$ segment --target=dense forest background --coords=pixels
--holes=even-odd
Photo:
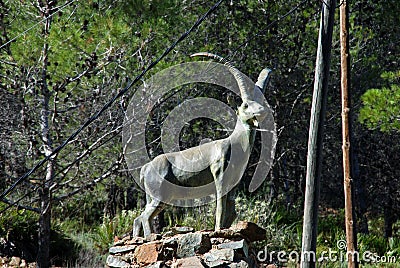
[[[15,187],[0,202],[0,254],[19,255],[35,261],[38,247],[42,253],[46,245],[39,245],[44,233],[51,233],[50,257],[53,264],[94,266],[115,236],[130,232],[133,218],[143,206],[143,195],[136,185],[124,161],[121,138],[124,113],[136,87],[144,82],[137,83],[98,117],[92,117],[113,97],[155,60],[212,5],[209,1],[144,0],[112,1],[105,0],[73,1],[7,1],[1,0],[0,9],[0,192],[5,191],[46,156],[50,159]],[[247,186],[257,160],[257,142],[248,170],[237,192],[238,219],[254,221],[270,230],[272,248],[296,248],[300,246],[308,133],[319,21],[322,1],[261,1],[241,0],[223,2],[208,18],[142,78],[147,80],[154,73],[176,64],[193,60],[190,55],[202,50],[226,57],[241,71],[254,80],[263,68],[270,67],[275,73],[265,95],[274,112],[278,133],[278,140],[274,165],[268,177],[256,192],[248,193]],[[353,176],[356,188],[356,209],[360,242],[383,252],[388,249],[400,251],[400,167],[400,26],[400,2],[395,0],[383,1],[360,0],[350,2],[350,21]],[[320,209],[320,240],[327,248],[344,235],[341,136],[339,29],[337,24],[334,31],[331,72],[325,133]],[[152,144],[148,151],[153,157],[162,152],[158,140],[162,121],[178,101],[199,96],[215,97],[224,101],[229,94],[218,88],[206,88],[200,85],[191,85],[170,96],[152,113],[146,138]],[[181,224],[191,225],[199,229],[213,228],[213,205],[195,208],[169,208],[155,220],[159,230]],[[182,148],[192,146],[205,137],[216,139],[225,136],[208,120],[199,120],[191,123],[181,136]],[[51,152],[90,119],[94,120],[52,157]],[[50,222],[51,231],[45,227]]]

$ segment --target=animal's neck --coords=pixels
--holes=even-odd
[[[251,135],[252,130],[251,129],[250,125],[246,122],[242,121],[239,117],[237,121],[235,128],[233,132],[230,137],[231,141],[240,143],[244,151],[245,151],[249,148]]]

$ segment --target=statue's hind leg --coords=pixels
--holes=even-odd
[[[141,228],[142,226],[142,214],[140,215],[134,219],[133,228],[133,236],[135,237],[139,237],[140,235]]]
[[[145,209],[141,215],[139,216],[140,218],[141,223],[143,227],[144,236],[145,238],[151,234],[152,233],[150,221],[165,207],[165,203],[155,199],[154,199],[148,204],[147,204]]]
[[[225,219],[223,219],[222,225],[224,228],[228,228],[231,227],[232,223],[233,223],[237,216],[236,210],[235,207],[235,190],[233,190],[227,194],[226,201],[225,212],[226,210],[226,215]]]

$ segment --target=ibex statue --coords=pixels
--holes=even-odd
[[[224,227],[228,227],[233,223],[232,215],[227,215],[227,196],[224,187],[235,185],[239,182],[245,170],[249,159],[254,131],[260,121],[265,118],[267,110],[264,104],[253,100],[254,94],[253,89],[246,89],[239,71],[231,65],[227,64],[238,84],[243,102],[237,110],[237,121],[234,130],[229,137],[207,143],[178,152],[167,153],[158,156],[141,168],[140,175],[140,182],[144,188],[156,190],[162,201],[156,199],[147,194],[147,203],[144,211],[134,221],[133,235],[138,237],[143,226],[144,238],[151,234],[151,227],[150,222],[164,207],[168,201],[173,200],[182,194],[166,190],[165,181],[188,187],[197,187],[214,182],[217,202],[215,228],[217,230]],[[265,68],[259,77],[255,87],[265,87],[270,71]],[[192,159],[199,159],[199,152],[201,152],[200,162],[209,164],[201,171],[187,167],[198,163]],[[197,53],[192,56],[209,56],[221,60],[219,56],[207,53]]]

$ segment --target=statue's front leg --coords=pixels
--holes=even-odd
[[[223,172],[224,162],[222,158],[221,161],[211,168],[215,179],[216,195],[217,200],[216,201],[216,213],[215,230],[218,230],[224,227],[224,223],[227,216],[226,213],[226,207],[227,195],[224,195],[224,184],[223,182],[224,174]]]

